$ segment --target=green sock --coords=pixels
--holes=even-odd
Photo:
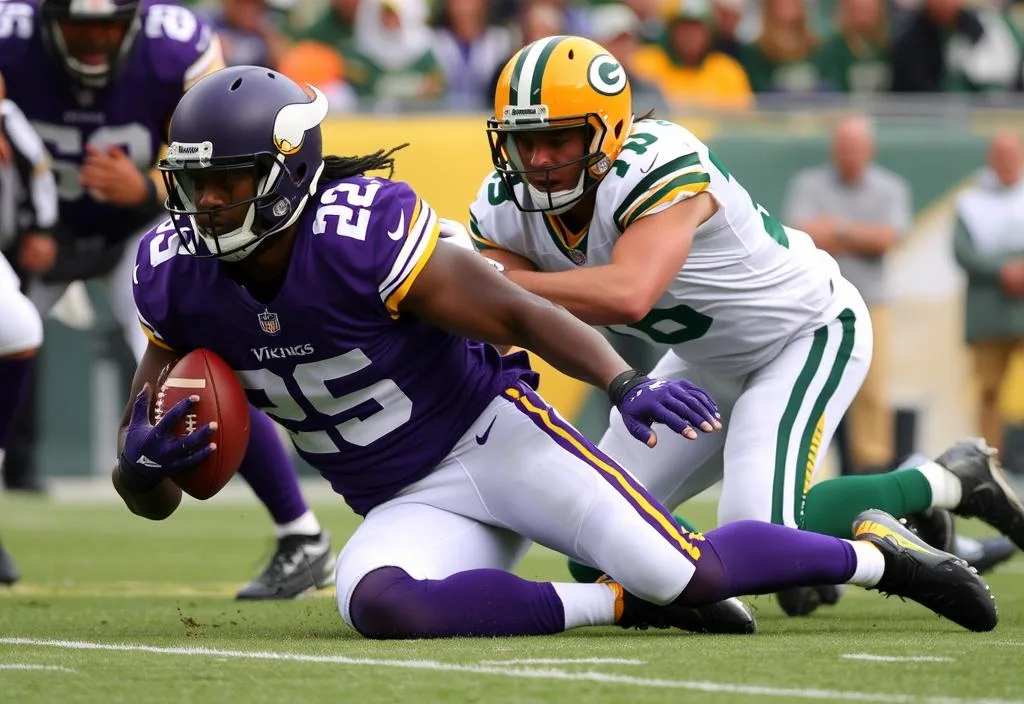
[[[822,482],[813,486],[807,495],[801,528],[811,531],[848,539],[852,537],[852,522],[861,511],[874,508],[888,512],[897,518],[929,508],[932,502],[931,487],[923,474],[914,468],[879,474],[856,476],[844,476]]]
[[[600,570],[569,560],[568,567],[570,574],[577,582],[584,583],[592,583],[597,581],[604,573]],[[700,532],[685,519],[677,514],[672,515],[677,524],[690,532]]]

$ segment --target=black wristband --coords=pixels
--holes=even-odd
[[[631,369],[616,376],[610,383],[608,389],[608,394],[613,404],[617,407],[629,391],[635,387],[649,380],[649,378],[641,372],[635,369]]]
[[[118,456],[117,466],[117,470],[120,476],[120,482],[123,487],[131,491],[141,492],[150,490],[160,483],[161,479],[154,479],[146,476],[141,473],[129,462],[125,458],[123,454]]]
[[[159,202],[156,182],[149,174],[145,175],[147,184],[146,197],[142,204],[138,205],[138,210],[147,213],[156,211],[163,205]]]

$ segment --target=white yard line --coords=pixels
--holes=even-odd
[[[482,660],[477,663],[479,665],[495,665],[499,666],[516,665],[564,665],[587,664],[608,664],[631,665],[643,665],[646,661],[635,659],[609,658],[591,658],[561,659],[537,658],[535,659]]]
[[[46,665],[23,663],[0,663],[0,670],[44,671],[54,671],[68,673],[75,673],[75,670],[59,666]]]
[[[839,655],[842,659],[877,662],[906,663],[928,662],[931,663],[944,663],[953,662],[955,658],[943,656],[891,656],[862,653],[849,653]]]
[[[581,681],[660,689],[676,689],[726,694],[817,700],[833,700],[898,704],[1024,704],[1024,700],[984,699],[968,699],[948,697],[924,697],[913,695],[815,689],[791,689],[763,686],[697,681],[645,678],[598,672],[572,672],[555,669],[539,669],[474,665],[425,660],[376,659],[266,651],[237,651],[198,647],[163,647],[140,644],[111,644],[94,642],[2,637],[0,645],[47,647],[72,650],[112,651],[247,660],[284,661],[366,667],[453,672],[523,679],[571,681]]]

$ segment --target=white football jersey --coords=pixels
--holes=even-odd
[[[624,230],[639,218],[659,212],[705,190],[717,200],[720,209],[695,232],[689,256],[681,270],[647,316],[636,324],[609,326],[613,332],[635,336],[672,349],[685,360],[717,372],[740,374],[750,372],[771,360],[794,334],[831,320],[841,309],[834,297],[833,280],[841,276],[833,259],[815,246],[807,234],[783,226],[758,204],[697,137],[678,124],[649,119],[636,122],[619,156],[597,188],[595,213],[587,230],[576,234],[567,232],[557,217],[542,213],[523,213],[511,200],[500,177],[495,172],[484,182],[470,212],[471,232],[478,249],[500,248],[529,259],[543,272],[610,264],[613,248]],[[523,184],[515,185],[525,203],[529,197]]]

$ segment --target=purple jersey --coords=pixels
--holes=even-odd
[[[363,514],[434,469],[502,388],[530,373],[522,357],[502,359],[492,346],[472,342],[398,311],[398,306],[432,253],[439,235],[436,214],[405,184],[368,176],[323,183],[298,222],[294,249],[283,285],[270,304],[259,303],[225,273],[223,265],[215,259],[196,259],[180,251],[178,236],[169,220],[146,235],[141,242],[136,266],[135,298],[145,329],[154,343],[183,353],[200,347],[214,350],[236,371],[252,402],[285,427],[302,457],[319,470],[357,513]]]
[[[52,157],[60,201],[59,221],[79,234],[102,234],[109,240],[118,240],[135,233],[159,213],[143,213],[97,201],[80,186],[78,173],[88,146],[101,149],[119,145],[142,172],[146,172],[155,165],[174,108],[187,85],[220,61],[220,50],[211,27],[186,8],[165,4],[143,4],[139,18],[140,28],[122,71],[103,90],[91,91],[77,87],[66,74],[58,58],[45,49],[40,27],[42,18],[36,5],[20,0],[0,1],[0,71],[6,80],[7,96],[19,105],[44,141]]]

